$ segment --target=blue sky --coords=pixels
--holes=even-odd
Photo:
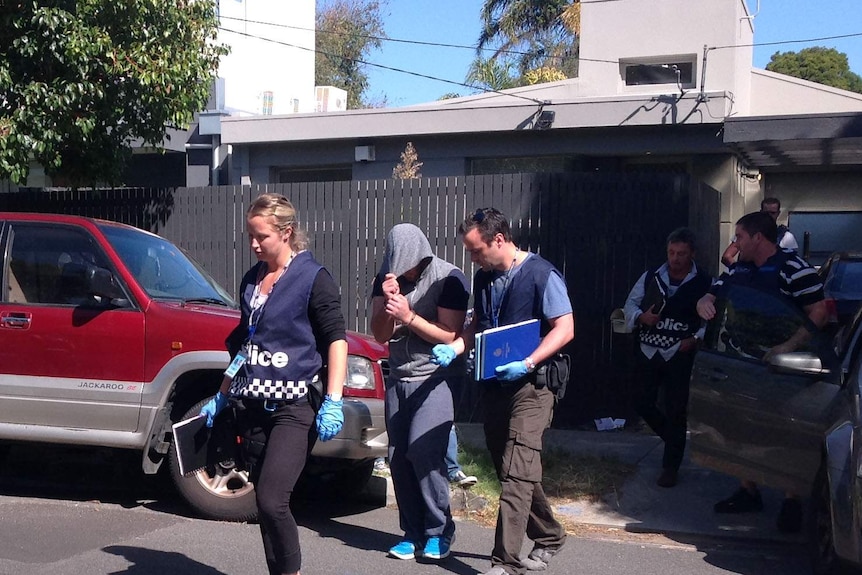
[[[755,43],[773,42],[862,33],[862,2],[858,0],[760,0],[760,9],[755,18]],[[390,0],[384,18],[386,34],[394,39],[472,46],[479,36],[482,0]],[[413,45],[397,42],[385,42],[381,50],[368,57],[369,62],[462,83],[476,52],[472,49]],[[387,96],[389,106],[400,106],[432,101],[449,92],[468,94],[468,88],[374,67],[368,67],[371,96]],[[797,51],[807,47],[819,45],[835,48],[847,54],[852,71],[862,75],[862,35],[850,38],[760,47],[754,47],[754,66],[764,68],[775,51]],[[747,0],[752,12],[756,7],[756,0]]]

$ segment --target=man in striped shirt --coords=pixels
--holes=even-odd
[[[743,216],[736,224],[735,244],[739,250],[738,260],[697,303],[698,314],[705,320],[710,320],[716,315],[715,304],[716,297],[727,284],[743,285],[767,292],[783,295],[804,312],[819,330],[827,322],[827,310],[824,300],[823,285],[815,269],[793,251],[780,249],[777,245],[777,227],[775,221],[766,212],[754,212]],[[716,513],[737,513],[763,510],[761,494],[753,481],[743,480],[739,489],[730,497],[717,503],[714,507]],[[777,520],[778,530],[785,532],[795,532],[800,530],[802,518],[802,508],[798,496],[787,493]],[[772,347],[764,357],[764,361],[777,354],[796,350],[812,336],[805,326],[798,329],[789,339]]]

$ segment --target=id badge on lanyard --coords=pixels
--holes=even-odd
[[[225,376],[231,379],[235,377],[239,370],[246,362],[248,358],[248,352],[246,348],[242,348],[235,356],[224,373]]]

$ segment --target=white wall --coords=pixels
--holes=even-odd
[[[225,79],[225,105],[228,110],[249,114],[263,114],[264,92],[273,92],[272,115],[315,111],[314,76],[315,0],[218,0],[221,19],[219,41],[231,45],[231,53],[222,59],[218,75]],[[279,41],[274,43],[260,38]],[[294,99],[299,103],[295,109]]]
[[[751,45],[753,38],[753,30],[745,0],[627,0],[623,2],[585,2],[581,4],[581,28],[579,73],[581,95],[606,95],[632,93],[666,93],[674,91],[674,87],[666,85],[628,87],[624,85],[619,61],[644,61],[655,58],[691,57],[695,60],[694,81],[697,89],[701,88],[704,47]],[[746,114],[750,92],[750,72],[752,61],[751,46],[744,48],[730,48],[710,50],[707,57],[705,89],[709,91],[726,90],[732,92],[736,103],[733,112]]]
[[[862,94],[855,93],[764,70],[756,70],[751,71],[753,92],[750,112],[752,116],[763,115],[782,115],[815,113],[819,111],[826,111],[838,113],[862,111]]]
[[[862,195],[859,191],[862,187],[862,173],[855,171],[829,171],[827,172],[791,173],[781,174],[767,174],[764,179],[766,183],[764,195],[779,198],[784,216],[791,212],[799,212],[862,211]]]

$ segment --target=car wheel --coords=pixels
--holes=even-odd
[[[809,538],[811,549],[812,568],[815,575],[843,575],[851,573],[858,573],[858,571],[853,571],[835,554],[832,524],[832,502],[827,473],[824,463],[819,471],[814,484],[811,500],[811,511],[809,515]]]
[[[196,512],[205,518],[224,521],[251,521],[257,518],[257,510],[254,489],[250,481],[248,472],[237,467],[233,462],[221,463],[203,469],[189,476],[184,476],[180,474],[175,444],[172,443],[169,451],[170,475],[179,493]],[[182,420],[199,415],[201,407],[209,400],[203,400],[186,412]]]

